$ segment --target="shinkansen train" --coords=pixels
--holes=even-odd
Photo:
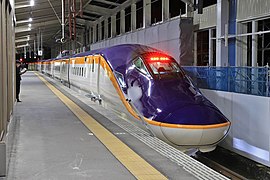
[[[54,78],[58,79],[69,86],[73,86],[81,89],[89,93],[89,97],[94,101],[104,102],[111,108],[127,115],[128,119],[145,129],[160,139],[180,149],[197,148],[202,152],[206,152],[214,150],[217,144],[224,139],[230,128],[231,123],[214,104],[209,101],[192,82],[179,65],[172,57],[156,49],[147,46],[136,44],[124,44],[64,57],[60,58],[41,61],[38,64],[38,70]]]

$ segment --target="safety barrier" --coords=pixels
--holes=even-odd
[[[199,66],[201,67],[195,66],[183,66],[183,68],[186,72],[192,79],[195,84],[200,88],[216,90],[232,92],[248,94],[262,96],[270,96],[270,70],[269,66],[263,67],[212,67]]]

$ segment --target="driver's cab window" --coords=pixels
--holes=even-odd
[[[149,75],[149,73],[145,65],[144,65],[143,61],[140,57],[138,58],[134,61],[134,64],[137,69],[144,74]]]

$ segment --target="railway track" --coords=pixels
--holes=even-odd
[[[197,152],[192,155],[192,157],[196,159],[211,168],[222,174],[230,179],[236,180],[243,179],[261,180],[262,179],[270,179],[270,167],[268,167],[264,165],[244,157],[240,155],[230,151],[218,146],[214,151],[206,153]]]
[[[209,167],[222,174],[230,179],[235,180],[242,180],[247,179],[247,178],[229,169],[214,161],[213,160],[208,158],[201,153],[197,153],[192,157],[195,159],[201,162]]]

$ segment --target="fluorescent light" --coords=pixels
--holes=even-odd
[[[30,24],[28,24],[29,29],[32,25]]]
[[[28,21],[31,22],[32,22],[33,19],[31,18],[30,17]]]
[[[32,28],[28,27],[28,30],[31,31],[31,29]]]
[[[30,6],[34,6],[34,0],[31,0],[30,2]]]

